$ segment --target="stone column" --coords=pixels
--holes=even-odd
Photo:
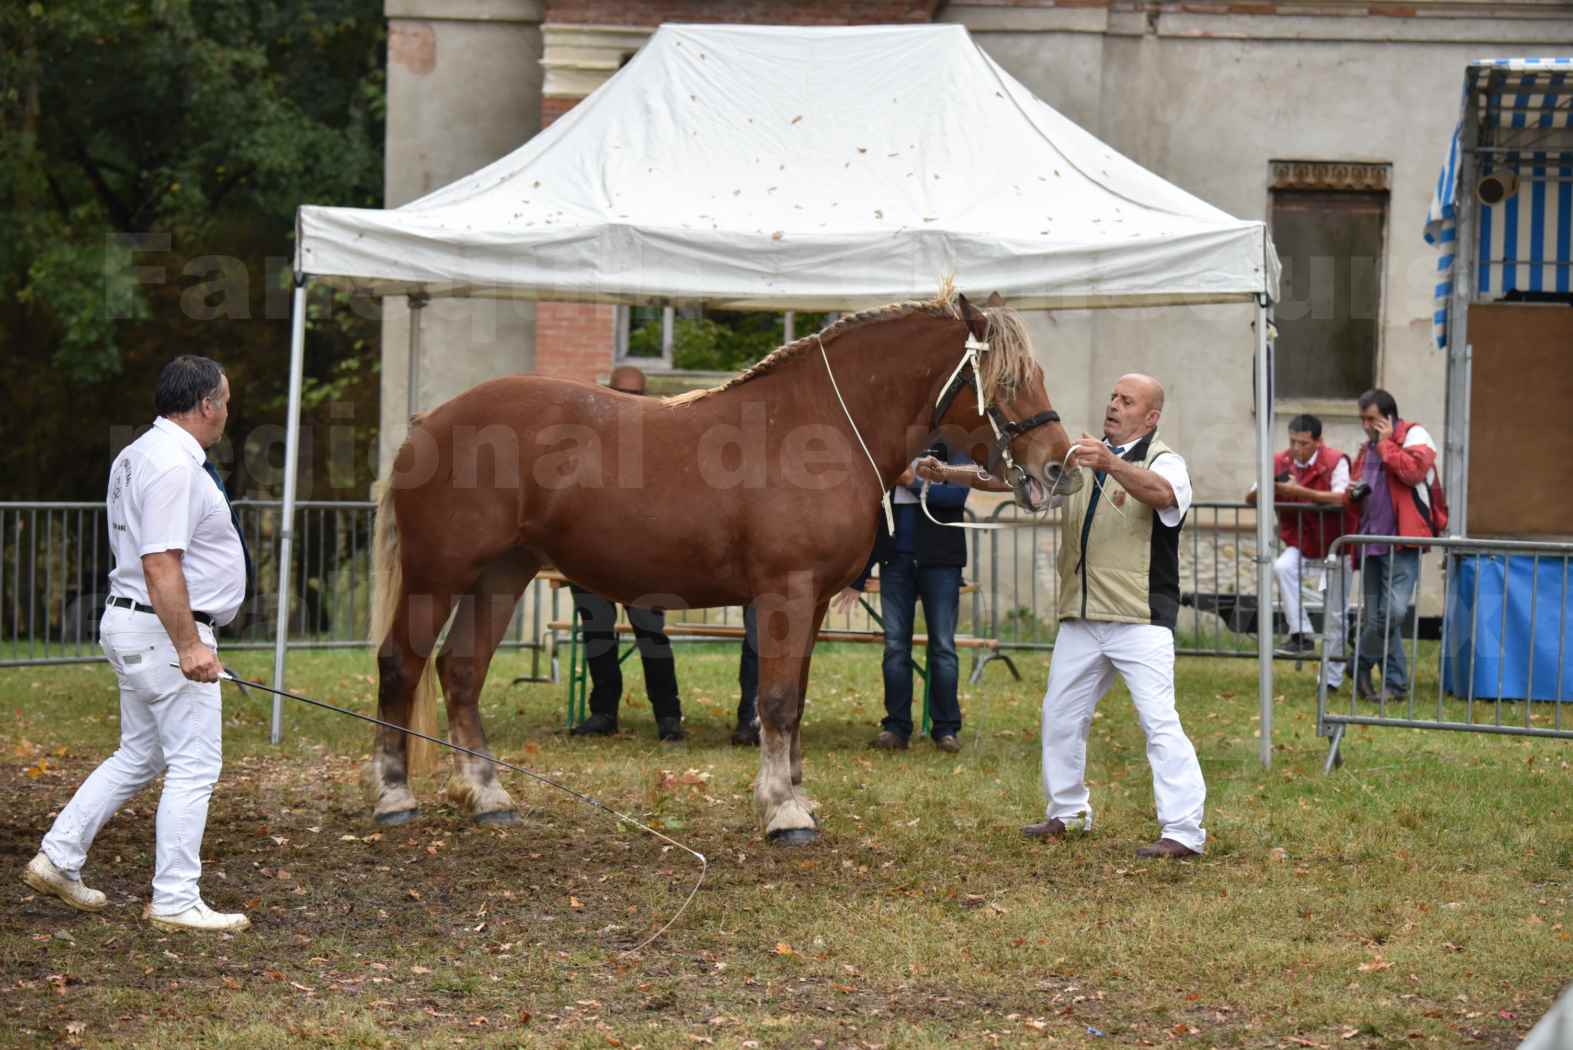
[[[520,147],[541,128],[543,0],[385,0],[388,40],[385,206],[393,209],[465,176]],[[421,352],[415,404],[425,410],[488,378],[535,370],[535,304],[522,301],[434,299],[422,311]],[[406,432],[409,403],[409,311],[404,297],[384,299],[379,463],[385,471]]]

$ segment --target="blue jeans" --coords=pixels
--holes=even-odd
[[[1408,693],[1409,677],[1403,641],[1404,625],[1410,613],[1419,572],[1419,550],[1401,549],[1385,555],[1367,556],[1362,559],[1362,583],[1365,599],[1365,619],[1360,638],[1356,681],[1369,681],[1369,668],[1385,666],[1382,684],[1388,693]]]
[[[954,639],[957,625],[962,568],[958,567],[918,567],[911,555],[901,555],[880,565],[881,612],[884,625],[883,672],[886,714],[881,727],[906,739],[912,734],[913,665],[911,653],[916,604],[921,597],[928,633],[927,664],[933,737],[959,734],[962,724],[958,695],[958,662]]]

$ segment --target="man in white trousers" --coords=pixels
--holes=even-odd
[[[1340,688],[1345,671],[1344,646],[1346,597],[1350,592],[1351,573],[1348,556],[1342,556],[1334,572],[1326,572],[1325,560],[1332,542],[1344,533],[1345,495],[1350,483],[1349,457],[1322,440],[1322,422],[1315,415],[1299,414],[1288,423],[1289,448],[1274,456],[1275,500],[1281,503],[1318,505],[1316,510],[1278,510],[1281,551],[1273,564],[1289,634],[1286,644],[1277,650],[1277,655],[1302,659],[1315,655],[1315,638],[1311,618],[1303,600],[1302,584],[1324,590],[1323,612],[1328,646],[1323,674],[1331,691]],[[1248,505],[1256,506],[1257,492],[1254,484],[1245,497]]]
[[[58,817],[21,877],[30,887],[86,912],[106,907],[106,895],[83,884],[81,870],[96,833],[125,802],[163,772],[166,778],[156,817],[156,860],[151,899],[143,915],[155,925],[169,929],[232,932],[249,927],[246,915],[215,913],[199,896],[200,853],[210,797],[221,770],[221,702],[215,629],[233,619],[246,597],[249,558],[224,490],[204,451],[221,439],[228,416],[229,383],[218,363],[202,357],[182,356],[164,366],[154,395],[158,417],[151,428],[116,457],[108,482],[107,517],[114,567],[110,575],[110,594],[100,626],[101,644],[119,681],[121,734],[119,749],[90,775]]]
[[[1173,632],[1179,604],[1178,536],[1193,495],[1184,459],[1160,441],[1156,432],[1164,401],[1163,387],[1152,377],[1132,373],[1118,379],[1106,407],[1103,440],[1084,435],[1072,448],[1070,464],[1092,470],[1090,481],[1064,500],[1063,533],[1059,553],[1059,622],[1042,716],[1042,777],[1047,804],[1045,820],[1022,828],[1028,838],[1057,839],[1072,828],[1091,830],[1094,816],[1085,780],[1086,748],[1095,707],[1119,673],[1129,690],[1146,737],[1160,831],[1158,841],[1137,850],[1137,857],[1179,859],[1202,854],[1206,836],[1202,823],[1206,789],[1194,748],[1181,727],[1175,705]]]

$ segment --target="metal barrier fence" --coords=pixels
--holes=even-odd
[[[110,560],[102,503],[0,502],[0,667],[97,660],[96,626],[107,592]],[[1254,509],[1242,502],[1202,501],[1193,504],[1180,540],[1182,605],[1176,645],[1181,654],[1255,658],[1257,618]],[[311,501],[297,504],[289,643],[291,649],[365,646],[369,629],[373,503],[356,501]],[[963,610],[960,633],[999,639],[1004,649],[1050,650],[1057,627],[1059,511],[1033,517],[1007,503],[995,508],[986,520],[1018,526],[1007,530],[970,532],[970,576],[977,584]],[[235,505],[256,566],[254,589],[237,621],[224,631],[228,648],[271,648],[275,631],[279,501],[238,500]],[[504,645],[532,652],[532,677],[542,676],[546,623],[571,615],[566,596],[538,579],[524,595]],[[739,609],[673,612],[674,621],[741,625]],[[849,629],[871,629],[873,623],[859,611],[826,622]],[[1314,516],[1319,529],[1338,509],[1281,507],[1279,512]],[[1313,585],[1305,603],[1313,624],[1319,624],[1321,602]],[[1300,566],[1310,586],[1321,563],[1307,560]]]
[[[1194,501],[1180,537],[1181,608],[1176,632],[1178,654],[1256,658],[1257,602],[1255,507],[1240,501]],[[1031,516],[1011,503],[1000,504],[986,520],[1013,524],[1011,529],[975,534],[970,571],[979,581],[973,610],[978,633],[998,639],[1005,649],[1051,649],[1058,626],[1060,511]],[[1298,595],[1310,631],[1319,633],[1328,582],[1317,559],[1294,558],[1285,579]],[[1338,533],[1343,513],[1340,506],[1280,505],[1275,510],[1300,526],[1302,536],[1325,547]],[[1276,606],[1270,628],[1277,637],[1295,630]],[[1287,659],[1310,659],[1308,652],[1280,654]],[[1275,559],[1284,549],[1280,541],[1273,552]]]
[[[102,502],[0,502],[0,667],[95,661],[103,657],[97,643],[97,624],[106,599],[111,561]],[[372,589],[373,503],[357,501],[305,501],[297,504],[289,643],[291,649],[356,647],[367,645]],[[236,620],[223,630],[226,649],[272,649],[276,628],[280,501],[237,500],[234,505],[255,565],[253,589]],[[546,584],[537,582],[520,603],[503,646],[532,651],[532,677],[540,677],[544,653],[543,634],[553,596]]]
[[[1340,763],[1343,735],[1350,724],[1573,738],[1573,707],[1565,717],[1562,705],[1573,701],[1573,668],[1567,661],[1573,641],[1569,572],[1573,543],[1350,536],[1335,542],[1327,560],[1330,565],[1353,550],[1377,553],[1364,559],[1346,618],[1328,617],[1323,630],[1324,655],[1318,688],[1318,734],[1330,739],[1326,770]],[[1427,588],[1425,552],[1442,554],[1438,586],[1443,612],[1435,638],[1428,637],[1414,611]],[[1338,667],[1340,652],[1352,658],[1347,668]]]

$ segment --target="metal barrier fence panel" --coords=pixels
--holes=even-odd
[[[102,503],[39,503],[0,503],[0,666],[99,660],[95,631],[111,568]],[[1059,511],[1033,517],[1006,502],[988,514],[987,521],[1015,525],[1005,530],[971,532],[968,577],[977,585],[962,610],[960,633],[996,638],[1009,649],[1050,649],[1057,630]],[[371,558],[374,504],[360,501],[308,501],[297,505],[289,648],[353,647],[366,644],[372,587]],[[1254,657],[1256,621],[1254,509],[1242,502],[1202,501],[1193,504],[1180,540],[1182,604],[1176,647],[1181,654]],[[255,584],[240,617],[224,633],[231,648],[268,648],[274,644],[279,501],[238,500],[235,504],[256,568]],[[573,614],[566,596],[538,579],[522,600],[504,645],[532,651],[533,677],[540,676],[546,624]],[[1319,564],[1302,560],[1295,576],[1306,575],[1303,604],[1320,631]],[[673,612],[674,621],[741,625],[739,609]],[[862,608],[828,618],[827,626],[866,631],[875,625]],[[1280,514],[1314,515],[1320,529],[1337,516],[1337,508],[1280,508]],[[1280,614],[1274,618],[1275,632],[1282,633]]]
[[[1573,639],[1569,588],[1573,543],[1349,536],[1333,544],[1329,565],[1356,551],[1363,555],[1343,624],[1329,617],[1323,631],[1324,658],[1318,684],[1318,734],[1330,739],[1327,770],[1340,763],[1344,730],[1351,725],[1388,726],[1549,737],[1573,738],[1573,708],[1564,713],[1564,704],[1573,702],[1573,668],[1567,662]],[[1413,613],[1427,591],[1440,601],[1443,612],[1436,638],[1421,630],[1422,617]],[[1333,656],[1341,649],[1349,659],[1342,688],[1333,689],[1340,675]],[[1429,571],[1423,553],[1444,555],[1438,568]],[[1338,631],[1347,633],[1340,648]],[[1407,615],[1393,613],[1407,605]]]
[[[97,626],[108,592],[112,564],[102,503],[7,503],[0,504],[0,667],[95,661],[103,657],[97,642]],[[367,645],[372,591],[372,547],[374,503],[357,501],[310,501],[297,504],[289,648],[357,647]],[[237,619],[223,630],[228,649],[271,649],[276,628],[280,501],[237,500],[234,505],[256,569],[251,591]],[[544,630],[555,595],[547,584],[538,580],[521,600],[503,647],[532,650],[532,677],[540,677]]]
[[[1255,507],[1241,501],[1197,501],[1192,504],[1179,540],[1181,607],[1176,630],[1176,647],[1178,654],[1256,658],[1257,602]],[[1051,649],[1058,626],[1059,573],[1057,563],[1062,523],[1060,510],[1031,515],[1010,503],[1001,503],[987,519],[1014,526],[980,536],[973,560],[978,581],[976,618],[1007,649]],[[1286,575],[1315,634],[1319,633],[1327,583],[1317,559],[1295,559]],[[1305,537],[1324,546],[1339,534],[1343,513],[1340,507],[1298,505],[1278,506],[1279,519],[1293,521]],[[1275,636],[1290,634],[1280,597],[1270,624]],[[1308,653],[1284,654],[1286,659],[1311,660]],[[1285,547],[1280,539],[1271,555],[1276,559]]]

